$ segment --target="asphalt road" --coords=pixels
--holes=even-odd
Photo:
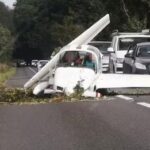
[[[149,95],[141,95],[143,96],[135,95],[117,95],[112,97],[104,97],[101,101],[97,101],[91,100],[88,102],[64,103],[55,104],[53,103],[49,104],[31,105],[14,105],[0,106],[0,150],[150,150],[150,100]],[[20,78],[23,81],[19,81],[18,77],[14,77],[7,83],[11,83],[11,86],[19,86],[21,87],[34,73],[33,69],[25,68],[20,68],[17,72],[17,74],[20,73]],[[21,72],[25,73],[22,77]],[[14,85],[13,81],[16,81],[15,85]]]
[[[112,98],[107,98],[102,101],[67,103],[39,105],[5,106],[0,106],[0,149],[3,150],[150,150],[150,108],[145,107],[140,105],[133,101],[129,101],[115,97]]]
[[[19,67],[18,69],[17,67],[16,73],[13,77],[8,80],[6,84],[7,86],[12,87],[23,88],[24,84],[37,72],[37,69],[34,67]]]

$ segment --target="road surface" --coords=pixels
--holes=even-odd
[[[15,69],[18,69],[16,70],[16,74],[7,81],[6,85],[10,87],[23,88],[24,84],[37,72],[37,68],[33,67],[20,67]]]
[[[37,105],[7,106],[0,106],[0,149],[3,150],[150,150],[150,108],[137,104],[136,99],[135,101],[127,100],[116,97],[108,98],[102,101],[68,103],[52,104]],[[146,98],[142,98],[150,101]]]
[[[61,103],[57,104],[52,103],[48,104],[30,105],[14,105],[0,106],[0,150],[150,150],[150,99],[149,95],[144,95],[140,96],[136,95],[115,95],[117,96],[107,97],[107,96],[100,101],[96,101],[92,100],[88,102]],[[18,86],[21,86],[28,78],[34,74],[29,68],[25,68],[17,71],[19,72],[26,71],[23,78],[20,74],[21,81],[17,80],[17,77],[8,82],[12,84],[13,87],[12,81],[19,82]]]

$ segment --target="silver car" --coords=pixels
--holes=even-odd
[[[41,68],[45,66],[48,62],[48,60],[39,60],[37,63],[37,67],[38,71],[42,69]]]
[[[142,42],[144,43],[139,43],[134,46],[135,47],[130,47],[125,56],[123,64],[123,71],[124,73],[143,74],[150,74],[150,42]]]

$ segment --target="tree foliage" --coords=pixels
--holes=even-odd
[[[11,58],[13,45],[12,34],[14,32],[13,21],[13,10],[11,10],[7,7],[1,2],[0,3],[0,63],[5,62],[9,62]]]
[[[110,13],[111,23],[105,30],[97,39],[108,39],[110,34],[114,29],[118,29],[121,31],[141,31],[141,29],[150,27],[150,4],[149,0],[102,0],[89,0],[91,1],[84,0],[80,1],[80,0],[34,0],[17,0],[16,6],[14,12],[14,20],[17,38],[15,45],[15,51],[14,53],[16,57],[28,59],[37,59],[49,57],[55,47],[63,46],[68,43],[72,40],[78,35],[90,26],[96,21],[107,13]]]
[[[12,10],[7,7],[1,2],[0,3],[0,21],[1,25],[2,25],[7,28],[11,31],[13,31],[14,27],[13,26],[13,10]]]
[[[7,62],[11,59],[12,51],[12,45],[10,44],[12,44],[11,40],[12,42],[12,37],[10,31],[6,28],[4,28],[1,24],[0,27],[0,62]]]

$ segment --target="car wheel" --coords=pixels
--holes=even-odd
[[[130,67],[125,63],[123,63],[123,73],[128,74],[132,73],[132,71],[131,67]]]

